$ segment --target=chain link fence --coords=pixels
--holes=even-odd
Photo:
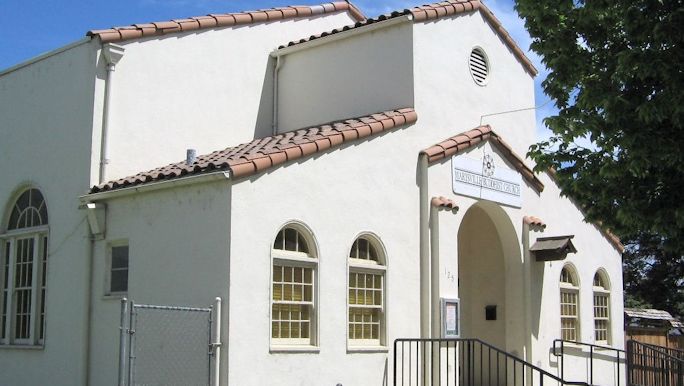
[[[212,386],[218,378],[218,349],[220,338],[220,332],[217,319],[220,312],[220,298],[214,306],[204,308],[188,307],[179,307],[138,304],[124,300],[122,304],[121,325],[121,340],[119,386]]]

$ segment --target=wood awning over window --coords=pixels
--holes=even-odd
[[[530,247],[530,251],[535,257],[537,261],[552,261],[565,259],[568,253],[576,253],[577,251],[571,241],[574,235],[567,235],[565,236],[543,237],[537,238],[536,242]]]

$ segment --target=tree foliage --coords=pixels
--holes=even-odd
[[[563,192],[579,201],[584,208],[590,221],[599,221],[620,235],[642,233],[662,235],[669,250],[684,251],[684,245],[684,52],[684,6],[677,0],[556,1],[538,0],[516,0],[516,7],[533,39],[531,48],[541,56],[550,73],[542,85],[545,91],[556,103],[560,113],[544,121],[554,134],[550,140],[532,146],[529,155],[536,161],[538,170],[555,167]],[[592,145],[582,146],[589,139]]]
[[[650,283],[652,290],[631,289],[632,298],[655,306],[665,283],[672,285],[669,274],[683,274],[684,231],[684,7],[681,0],[559,0],[516,0],[516,9],[523,19],[533,40],[531,48],[540,55],[549,72],[542,85],[546,93],[555,101],[560,113],[544,120],[553,133],[550,139],[532,146],[528,154],[536,163],[537,171],[555,167],[562,192],[579,202],[590,221],[598,222],[632,244],[626,255],[626,275],[633,274],[634,283]],[[674,286],[681,285],[682,275]],[[628,292],[630,277],[626,276]]]

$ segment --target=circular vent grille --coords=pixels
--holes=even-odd
[[[475,82],[479,85],[485,85],[489,74],[489,64],[486,56],[483,50],[479,48],[474,48],[471,52],[469,60],[469,66],[471,74]]]

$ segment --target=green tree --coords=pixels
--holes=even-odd
[[[626,260],[634,259],[631,269],[643,262],[643,282],[647,283],[659,268],[671,269],[673,264],[681,269],[684,246],[684,6],[681,0],[598,0],[586,2],[582,0],[516,0],[516,8],[533,40],[530,48],[540,55],[549,72],[542,84],[545,92],[554,100],[559,112],[544,121],[553,134],[550,139],[532,146],[528,154],[536,163],[537,171],[555,167],[562,192],[578,201],[587,214],[587,220],[600,223],[631,244]],[[638,249],[641,244],[646,245],[651,254],[644,254]],[[652,299],[641,299],[654,305]],[[641,297],[646,294],[631,291]]]

